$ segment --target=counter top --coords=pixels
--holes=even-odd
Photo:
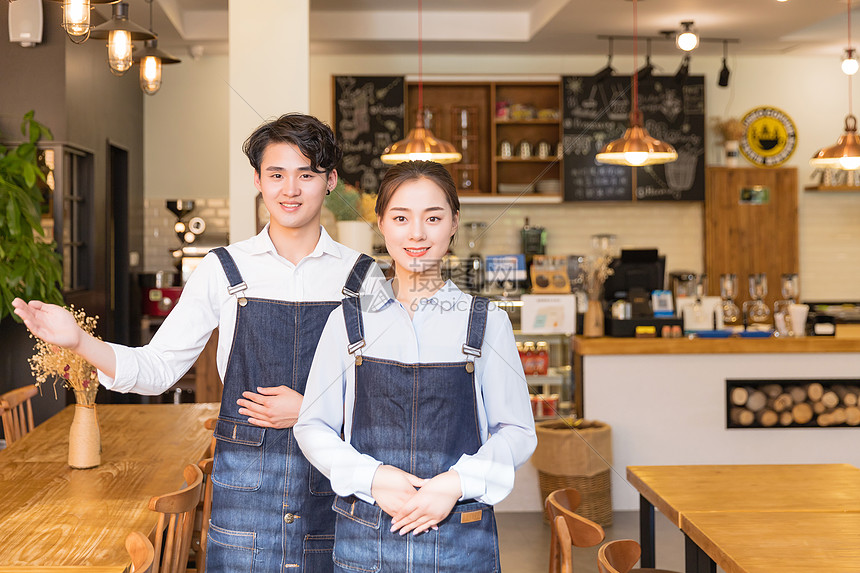
[[[748,339],[736,338],[707,339],[671,338],[615,338],[611,337],[591,338],[575,335],[573,342],[573,352],[579,355],[632,355],[655,354],[758,354],[781,353],[851,353],[860,352],[860,340],[849,338],[821,337]]]

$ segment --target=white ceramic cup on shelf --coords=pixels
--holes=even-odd
[[[788,312],[791,320],[793,337],[801,337],[805,336],[805,331],[808,313],[809,311],[809,306],[805,304],[790,304],[788,310]]]

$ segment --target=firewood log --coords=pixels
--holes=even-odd
[[[753,412],[745,408],[735,407],[730,410],[730,418],[734,424],[742,426],[749,426],[755,421],[755,416]]]
[[[806,390],[810,401],[815,402],[820,401],[824,391],[823,386],[819,383],[811,383],[806,386]]]
[[[802,403],[795,404],[791,410],[794,421],[799,424],[807,424],[813,419],[813,409],[807,402],[800,402]],[[860,413],[859,409],[857,413]]]
[[[749,397],[749,393],[747,389],[743,387],[738,386],[733,388],[730,395],[730,400],[733,405],[737,406],[741,406],[745,405]]]
[[[777,424],[779,417],[777,413],[772,410],[768,409],[763,409],[756,413],[756,418],[760,425],[764,427],[771,427]]]
[[[747,401],[746,406],[748,409],[754,412],[757,412],[765,408],[767,401],[767,395],[763,392],[759,390],[754,390],[756,391],[751,392]]]

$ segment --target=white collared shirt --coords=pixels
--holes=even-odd
[[[493,505],[505,498],[513,488],[515,470],[529,459],[537,443],[527,386],[509,318],[504,310],[490,304],[481,356],[475,360],[475,386],[479,427],[483,446],[473,455],[463,455],[452,468],[459,473],[464,501],[470,498]],[[372,504],[371,486],[374,474],[381,462],[359,452],[350,445],[355,394],[355,358],[347,351],[348,339],[342,310],[331,313],[322,334],[308,380],[301,412],[294,433],[305,456],[330,479],[335,492],[343,496],[354,494]],[[412,318],[400,302],[394,299],[389,283],[383,283],[363,304],[368,309],[363,314],[365,340],[364,355],[410,364],[464,361],[462,347],[465,342],[472,296],[464,293],[449,280],[434,296],[418,305]]]
[[[110,343],[116,355],[116,375],[114,379],[99,371],[99,382],[110,390],[148,395],[160,394],[170,387],[190,369],[205,346],[214,328],[218,327],[217,368],[223,382],[234,337],[238,296],[298,302],[313,301],[339,301],[343,298],[342,289],[359,253],[334,241],[322,226],[316,248],[296,265],[279,255],[269,235],[267,226],[258,235],[227,247],[248,287],[241,295],[231,295],[227,293],[228,279],[215,253],[207,254],[187,281],[179,300],[149,344],[138,349]],[[385,281],[378,266],[373,264],[364,285],[370,285]]]

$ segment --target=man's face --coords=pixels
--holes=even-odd
[[[268,145],[263,154],[259,173],[255,173],[254,183],[262,195],[264,203],[270,214],[270,229],[276,232],[281,229],[301,229],[311,227],[318,227],[321,208],[327,189],[334,187],[337,181],[337,174],[333,171],[327,178],[325,174],[314,172],[310,166],[310,162],[295,145],[288,143],[274,143]]]

